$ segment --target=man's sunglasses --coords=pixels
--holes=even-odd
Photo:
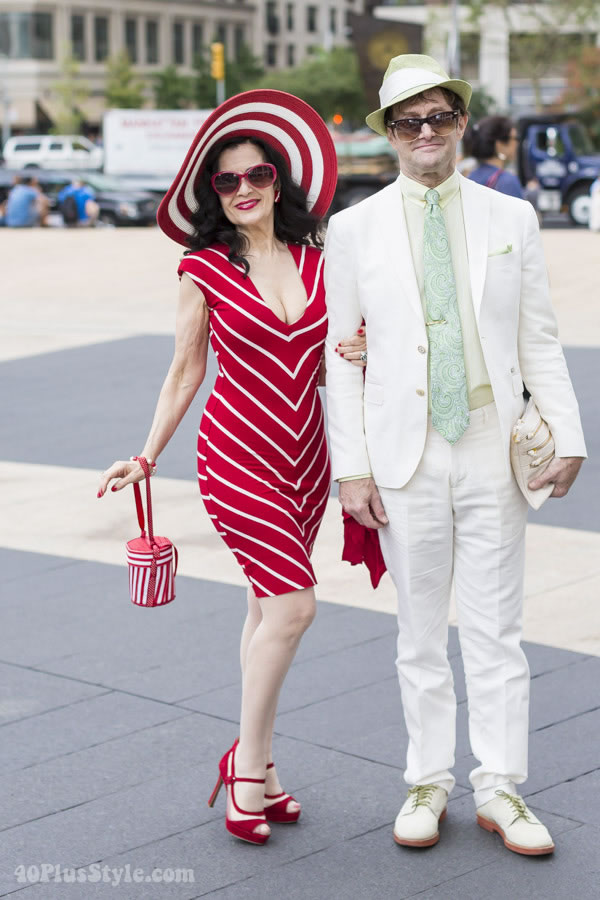
[[[440,112],[423,118],[416,117],[404,118],[388,122],[387,126],[395,135],[398,140],[405,142],[410,142],[416,140],[420,135],[423,125],[428,124],[434,133],[440,136],[444,136],[449,134],[454,130],[460,114],[458,110]]]
[[[238,173],[229,171],[223,171],[215,173],[211,178],[211,185],[216,192],[221,195],[231,195],[237,192],[240,186],[242,179],[245,178],[252,187],[259,189],[265,189],[273,184],[277,177],[277,169],[271,164],[263,163],[251,167],[242,173]]]

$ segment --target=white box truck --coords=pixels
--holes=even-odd
[[[167,188],[183,162],[193,139],[199,129],[212,110],[167,110],[111,109],[103,115],[104,171],[108,174],[127,176],[139,184]]]

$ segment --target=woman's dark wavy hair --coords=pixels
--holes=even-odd
[[[468,155],[475,157],[479,162],[483,162],[494,157],[496,153],[496,141],[507,142],[515,126],[510,118],[503,116],[489,116],[480,120],[477,124],[470,128],[465,136],[465,146]]]
[[[224,243],[229,249],[228,259],[233,263],[241,264],[247,277],[250,267],[245,255],[249,250],[247,238],[225,217],[219,198],[210,183],[211,176],[218,170],[218,161],[222,151],[247,143],[253,144],[263,153],[265,161],[275,166],[277,170],[280,193],[280,200],[274,207],[274,232],[277,239],[283,243],[310,244],[322,248],[323,242],[320,232],[320,220],[308,211],[306,194],[302,188],[293,182],[285,158],[267,143],[253,137],[237,137],[219,142],[208,152],[201,177],[194,193],[199,207],[190,219],[196,233],[187,240],[190,248],[188,253],[205,248],[215,243]]]

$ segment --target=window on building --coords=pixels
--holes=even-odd
[[[288,31],[294,31],[294,3],[287,3],[286,8],[286,22]]]
[[[279,31],[279,18],[277,14],[277,3],[273,0],[267,0],[265,7],[265,24],[268,35],[276,35]]]
[[[460,38],[460,70],[462,78],[471,79],[478,79],[479,75],[480,34],[475,32],[461,33]]]
[[[173,62],[177,65],[183,65],[185,62],[184,39],[184,27],[182,22],[173,22],[172,41],[172,52]]]
[[[192,54],[194,60],[203,54],[204,46],[204,28],[202,23],[194,23],[192,27]]]
[[[217,25],[215,34],[216,36],[216,41],[222,43],[227,51],[227,26],[222,23]]]
[[[54,54],[53,51],[53,28],[52,15],[49,13],[31,13],[31,33],[32,37],[31,44],[32,55],[34,59],[52,59]]]
[[[309,33],[313,33],[317,32],[318,25],[317,24],[318,6],[311,5],[306,7],[307,19],[307,30]]]
[[[286,61],[288,66],[291,67],[295,66],[295,45],[291,44],[287,44]]]
[[[137,33],[137,20],[132,18],[125,18],[125,48],[130,61],[135,64],[138,60]]]
[[[332,7],[329,11],[329,29],[331,34],[337,34],[337,9]]]
[[[52,59],[54,55],[53,48],[53,19],[51,13],[22,13],[12,12],[0,14],[0,55],[15,59]]]
[[[159,61],[158,34],[158,22],[155,20],[146,20],[145,27],[145,39],[146,63],[151,64],[157,64]]]
[[[267,43],[266,46],[265,56],[266,66],[277,66],[277,43]]]
[[[236,25],[234,31],[234,40],[235,56],[238,60],[240,56],[245,43],[245,29],[243,25]]]
[[[109,21],[107,17],[103,16],[94,16],[94,57],[97,62],[102,62],[106,60],[109,54]]]
[[[81,14],[73,14],[71,17],[71,44],[73,57],[77,60],[82,61],[86,59],[85,38],[85,17]]]

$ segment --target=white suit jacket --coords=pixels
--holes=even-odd
[[[325,243],[325,282],[329,321],[327,345],[327,405],[334,479],[371,472],[378,486],[400,488],[411,478],[423,453],[428,417],[427,378],[428,341],[420,295],[414,270],[400,186],[397,181],[366,200],[331,217]],[[511,429],[524,407],[522,393],[525,382],[554,436],[557,456],[586,456],[578,406],[557,334],[536,214],[530,204],[459,177],[470,270],[471,292],[484,356],[498,412],[508,468]],[[368,361],[364,383],[362,370],[339,357],[334,350],[341,338],[354,333],[364,317],[367,329]]]

